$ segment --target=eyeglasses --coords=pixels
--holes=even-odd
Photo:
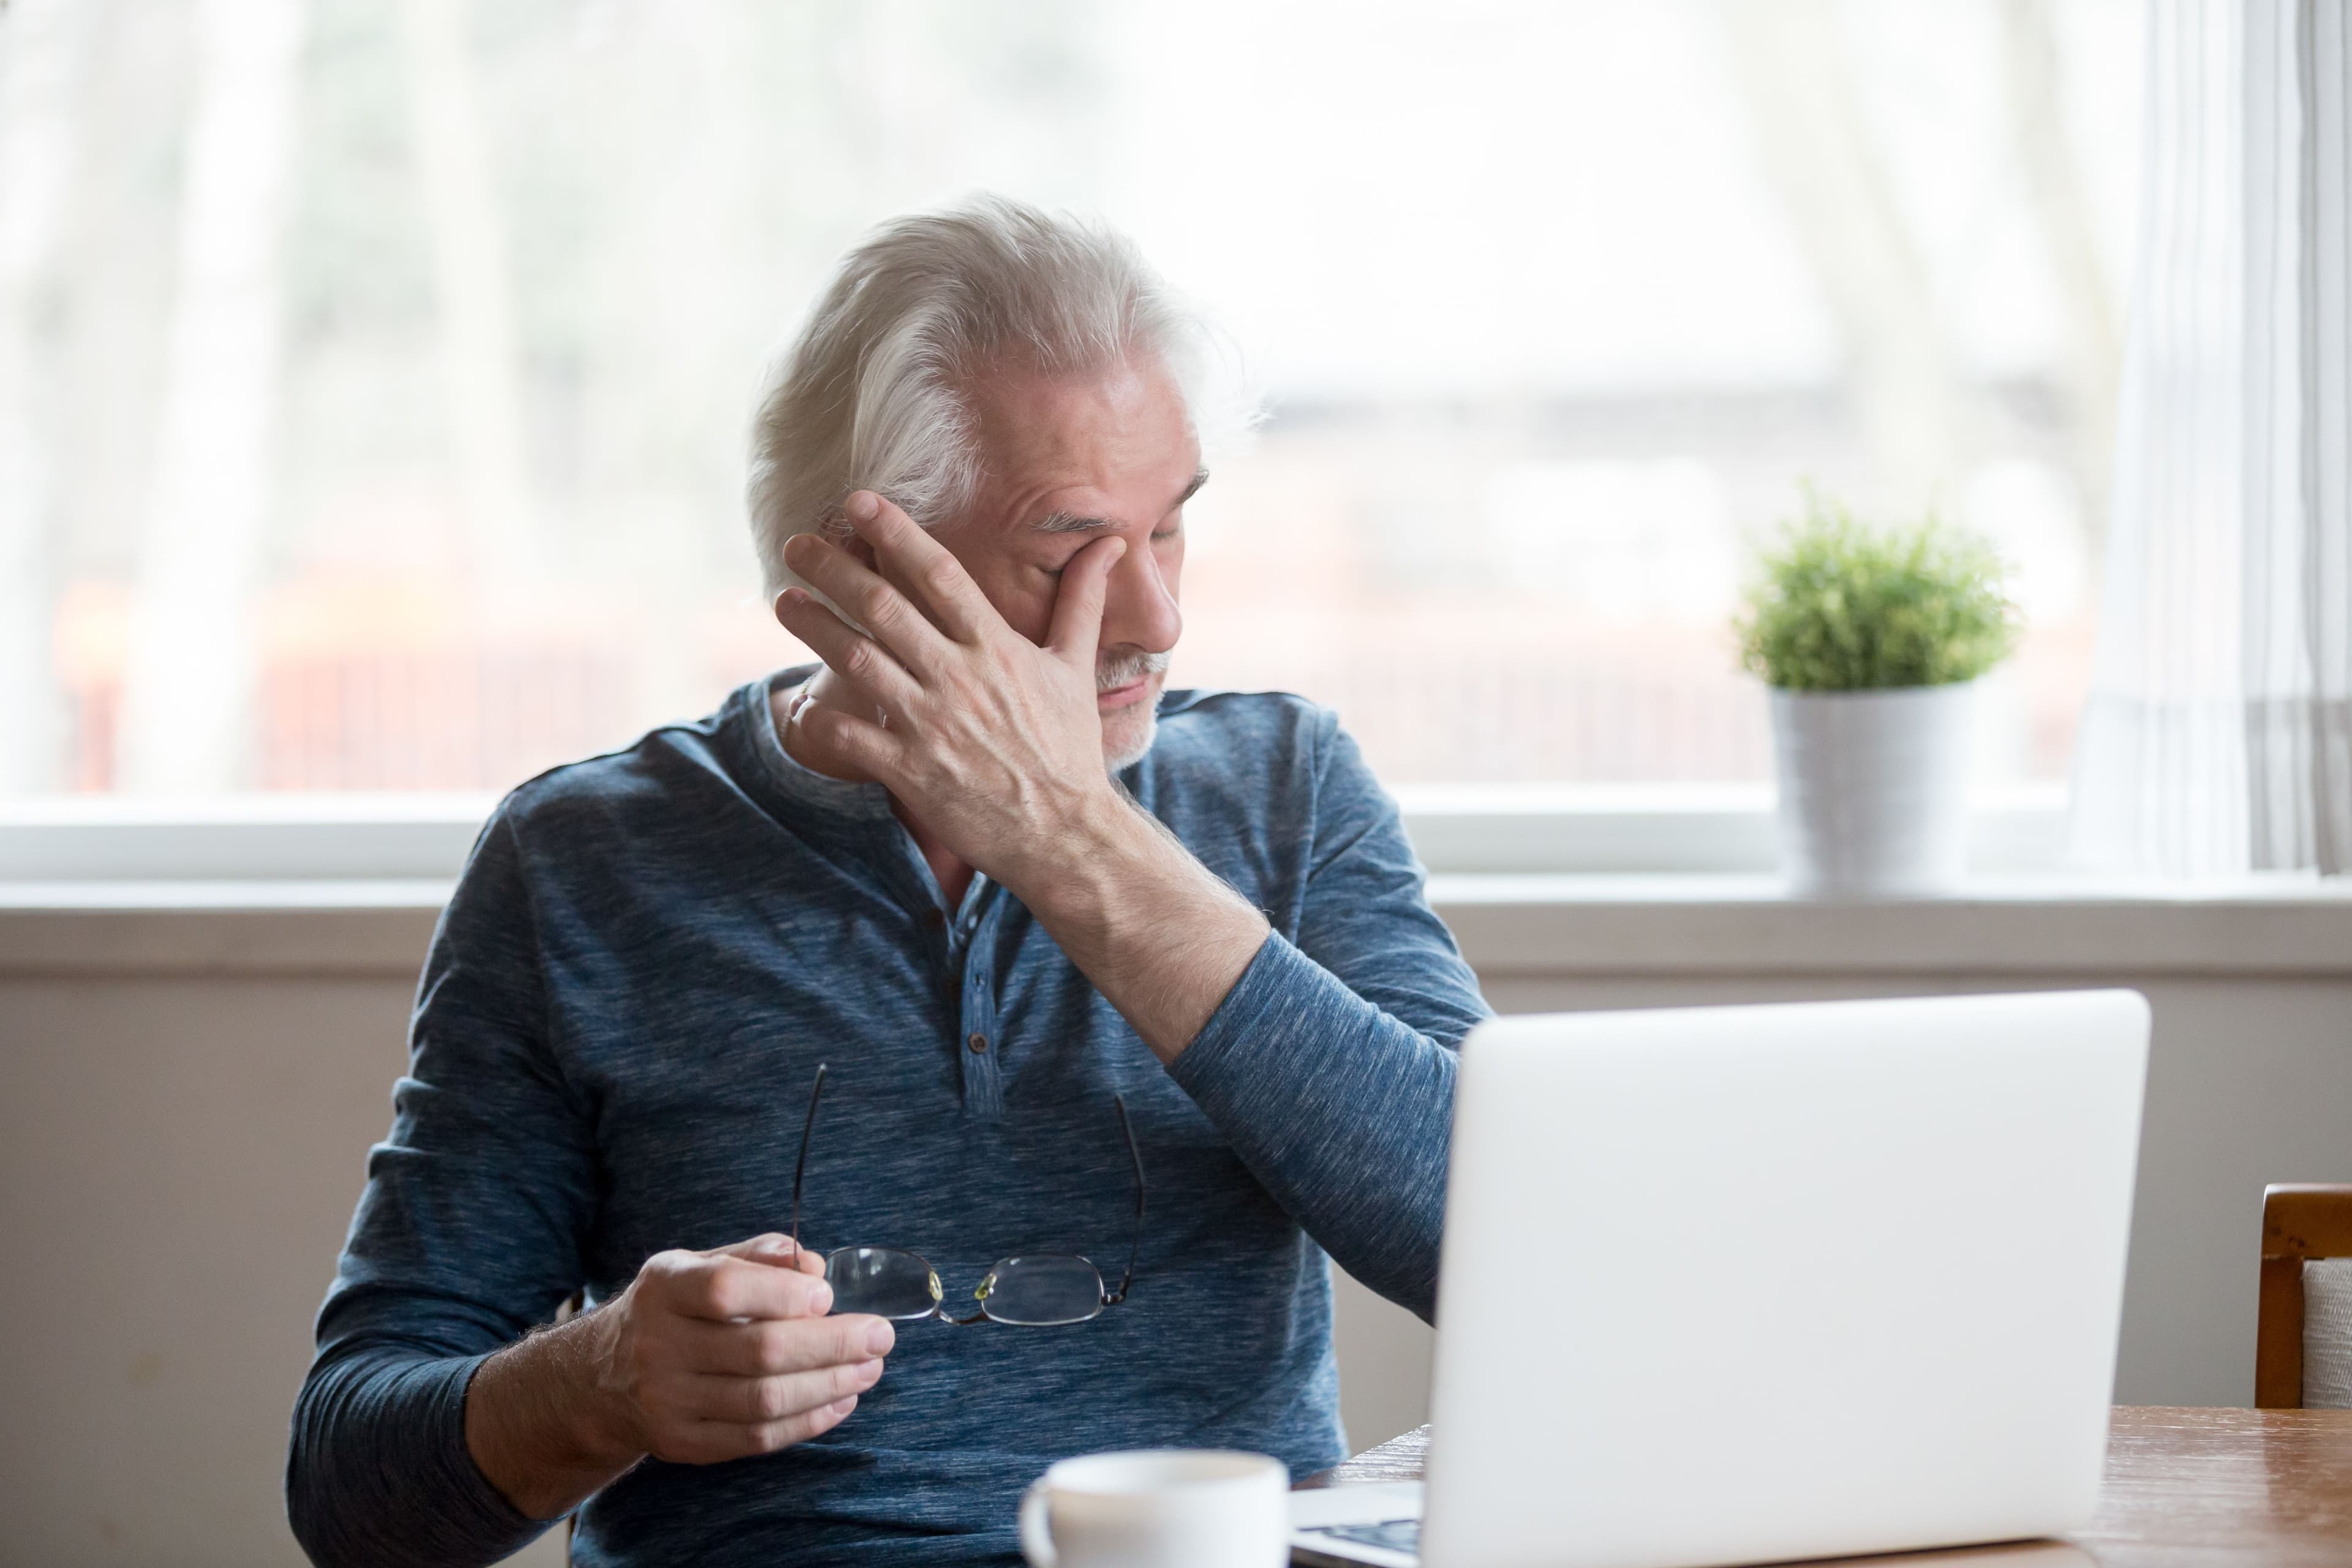
[[[834,1290],[833,1313],[869,1313],[900,1323],[934,1318],[959,1326],[988,1321],[1014,1326],[1065,1326],[1090,1321],[1125,1300],[1130,1287],[1145,1215],[1145,1173],[1122,1097],[1114,1095],[1114,1107],[1136,1179],[1135,1226],[1127,1267],[1117,1291],[1107,1290],[1100,1272],[1088,1258],[1070,1253],[1006,1257],[992,1265],[974,1291],[979,1311],[961,1319],[947,1312],[938,1273],[922,1255],[901,1248],[864,1246],[840,1247],[826,1255],[825,1277]],[[798,1252],[803,1176],[828,1068],[818,1066],[794,1175],[792,1237]]]

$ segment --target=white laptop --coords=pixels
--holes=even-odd
[[[1413,1568],[1696,1568],[2044,1536],[2089,1521],[2105,1458],[2150,1017],[2138,994],[2110,991],[1510,1017],[1482,1025],[1463,1046],[1442,1259],[1427,1481],[1294,1494],[1294,1562]]]

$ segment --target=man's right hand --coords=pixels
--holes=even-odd
[[[585,1320],[597,1327],[599,1384],[617,1403],[630,1447],[667,1461],[700,1464],[765,1453],[815,1436],[837,1425],[880,1376],[896,1335],[887,1320],[865,1315],[825,1316],[833,1301],[820,1255],[793,1251],[790,1238],[770,1235],[708,1252],[667,1251],[649,1258],[623,1295]]]
[[[467,1396],[466,1437],[478,1468],[517,1509],[533,1519],[557,1518],[647,1454],[667,1461],[703,1464],[770,1452],[824,1433],[845,1419],[880,1375],[895,1333],[887,1320],[860,1314],[826,1317],[832,1300],[818,1254],[794,1251],[790,1239],[772,1234],[709,1251],[667,1251],[648,1259],[621,1297],[566,1324],[531,1336],[488,1359],[477,1373]]]

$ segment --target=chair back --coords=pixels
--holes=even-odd
[[[2265,1188],[2257,1337],[2256,1405],[2263,1408],[2303,1408],[2307,1405],[2352,1405],[2352,1184],[2274,1184]]]

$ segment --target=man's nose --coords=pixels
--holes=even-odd
[[[1113,568],[1106,587],[1104,613],[1098,647],[1135,646],[1153,655],[1171,650],[1181,636],[1181,621],[1173,578],[1163,572],[1150,542],[1133,543]]]

